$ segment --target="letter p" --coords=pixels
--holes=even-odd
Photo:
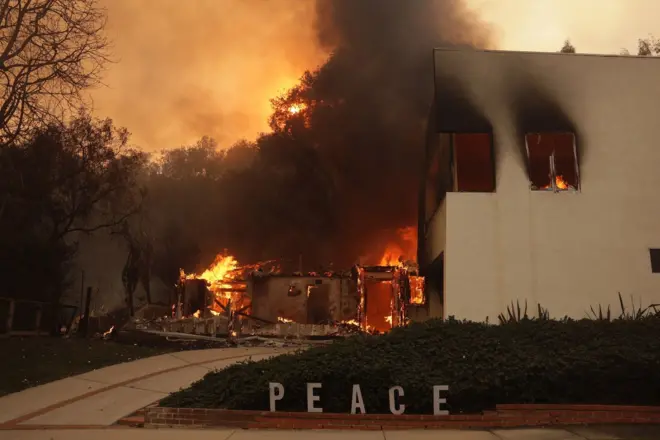
[[[269,392],[270,412],[276,412],[276,401],[282,400],[284,393],[284,388],[282,384],[278,383],[274,383],[270,382],[269,385]]]

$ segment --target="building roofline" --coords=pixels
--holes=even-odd
[[[437,47],[433,49],[434,54],[437,52],[476,52],[493,53],[514,54],[537,55],[571,56],[584,57],[620,58],[629,59],[653,59],[660,60],[660,56],[645,56],[633,55],[611,54],[581,53],[546,52],[536,51],[519,51],[507,50],[485,49],[473,49],[442,47]]]

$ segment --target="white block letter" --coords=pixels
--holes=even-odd
[[[402,415],[405,411],[405,405],[401,404],[397,410],[396,406],[396,400],[395,391],[400,397],[404,396],[404,389],[400,386],[394,386],[389,389],[389,406],[391,414],[396,415]]]
[[[269,383],[270,410],[272,412],[276,412],[276,406],[275,402],[282,399],[284,395],[284,388],[282,384],[278,383]]]
[[[359,384],[354,384],[352,390],[351,414],[357,414],[357,410],[359,407],[361,415],[366,413],[362,396]]]
[[[448,391],[448,385],[440,385],[438,386],[433,386],[433,407],[434,415],[447,415],[450,413],[446,410],[441,410],[439,406],[443,403],[446,403],[446,398],[440,398],[440,391]]]
[[[307,383],[307,411],[311,413],[320,413],[324,410],[321,408],[314,407],[314,402],[320,402],[320,396],[314,395],[314,389],[321,389],[323,384],[317,383]]]

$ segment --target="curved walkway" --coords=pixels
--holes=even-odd
[[[224,368],[234,363],[249,359],[259,360],[291,351],[295,349],[254,347],[250,348],[233,348],[178,352],[152,357],[115,365],[32,388],[0,398],[0,430],[15,429],[29,429],[90,427],[108,427],[123,417],[149,405],[178,390],[187,387],[210,371]]]

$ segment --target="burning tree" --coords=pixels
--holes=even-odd
[[[0,112],[0,145],[6,145],[29,134],[30,130],[43,124],[60,122],[67,113],[82,102],[80,91],[99,82],[102,68],[107,60],[108,43],[103,33],[105,22],[105,11],[98,6],[97,0],[0,0]]]

